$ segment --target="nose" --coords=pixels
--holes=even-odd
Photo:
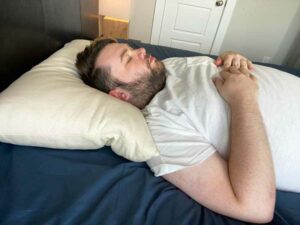
[[[138,48],[140,49],[136,49],[136,53],[139,58],[143,60],[145,59],[147,54],[145,48]]]

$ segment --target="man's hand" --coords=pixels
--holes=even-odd
[[[251,103],[256,102],[258,90],[258,86],[255,78],[244,65],[239,69],[234,68],[236,67],[231,67],[227,69],[220,72],[221,77],[215,77],[213,81],[219,93],[224,99],[226,101],[231,105],[243,103]]]
[[[240,67],[245,67],[249,70],[251,70],[253,67],[252,62],[245,57],[235,52],[229,51],[222,53],[215,61],[215,65],[220,66],[224,65],[224,69],[226,69],[230,67],[234,67],[238,69],[242,68]]]

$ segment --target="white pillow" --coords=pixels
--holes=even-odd
[[[145,161],[158,154],[158,153],[142,114],[137,108],[88,86],[83,83],[74,64],[75,62],[77,53],[83,50],[86,45],[90,44],[90,41],[84,40],[74,40],[66,45],[47,59],[27,72],[0,94],[0,141],[14,144],[66,149],[97,149],[110,144],[115,153],[133,161]]]

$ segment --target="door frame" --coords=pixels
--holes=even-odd
[[[220,52],[221,47],[232,16],[236,4],[236,0],[224,0],[225,2],[225,7],[222,15],[221,18],[220,24],[218,26],[215,38],[214,39],[213,44],[209,53],[210,54],[214,55],[218,55]],[[153,44],[158,45],[160,36],[163,17],[165,8],[166,0],[156,0],[154,17],[153,22],[151,37],[150,43]]]

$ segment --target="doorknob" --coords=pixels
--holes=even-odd
[[[216,0],[216,6],[222,6],[224,2],[222,0],[218,0],[217,2]]]

